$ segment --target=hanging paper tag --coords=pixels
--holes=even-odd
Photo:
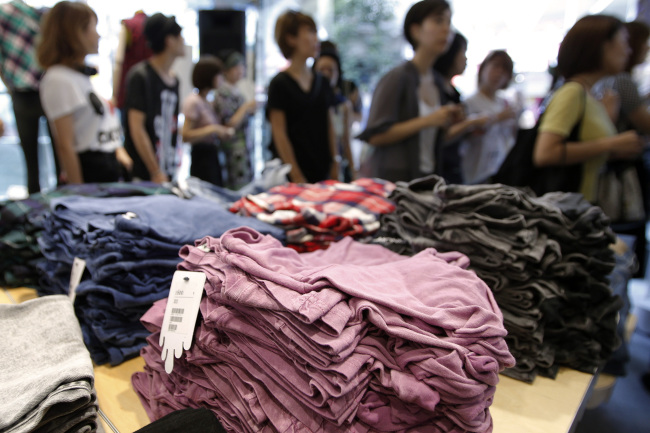
[[[76,290],[81,281],[82,276],[84,272],[86,265],[85,260],[75,257],[73,261],[71,273],[68,293],[71,301],[73,304],[76,297]]]
[[[174,358],[180,358],[183,349],[189,350],[191,345],[206,277],[203,272],[176,271],[173,277],[160,335],[159,343],[162,348],[161,358],[165,363],[165,371],[169,374],[173,370]]]

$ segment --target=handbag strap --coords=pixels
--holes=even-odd
[[[566,165],[567,151],[567,145],[569,141],[579,141],[580,130],[585,114],[586,110],[587,96],[587,92],[581,85],[582,93],[582,112],[577,122],[574,126],[569,135],[563,142],[562,159],[562,165]]]

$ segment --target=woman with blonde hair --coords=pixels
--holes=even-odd
[[[37,49],[38,61],[46,71],[40,84],[40,96],[44,111],[52,128],[57,153],[68,183],[99,182],[116,182],[120,176],[120,161],[128,170],[132,161],[122,146],[121,127],[114,109],[107,100],[98,96],[91,83],[90,76],[98,72],[84,63],[86,55],[98,53],[99,35],[97,31],[97,15],[89,6],[81,2],[62,1],[58,3],[44,16],[41,39]]]

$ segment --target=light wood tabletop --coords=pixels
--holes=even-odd
[[[494,433],[569,433],[575,423],[580,418],[590,391],[596,376],[561,367],[555,380],[541,377],[536,378],[533,384],[527,384],[501,375],[493,403],[490,409],[494,422]],[[131,385],[131,377],[135,372],[143,371],[144,361],[140,356],[113,367],[105,365],[95,367],[95,383],[100,411],[109,420],[110,424],[101,419],[102,425],[106,433],[130,433],[150,423],[142,405]],[[0,303],[17,303],[37,297],[34,289],[1,289],[0,294]]]
[[[150,423],[149,419],[137,395],[131,385],[131,376],[138,371],[143,371],[144,359],[138,356],[114,367],[104,365],[95,367],[95,387],[97,392],[99,407],[113,425],[114,429],[105,430],[109,433],[115,429],[119,433],[130,433]]]
[[[594,376],[566,368],[560,368],[556,380],[538,377],[532,385],[502,375],[490,410],[494,421],[494,433],[569,433],[575,421],[578,420]],[[144,363],[140,357],[115,367],[99,367],[95,370],[97,391],[100,398],[99,404],[101,409],[118,428],[119,433],[131,432],[146,425],[149,421],[130,383],[130,378],[133,373],[141,371]]]
[[[501,375],[493,403],[490,409],[494,424],[494,433],[566,433],[570,432],[575,422],[579,421],[591,388],[595,379],[593,375],[562,367],[555,379],[537,377],[532,385]]]

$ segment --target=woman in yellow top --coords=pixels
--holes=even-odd
[[[557,73],[565,82],[553,95],[541,121],[533,155],[534,164],[539,167],[577,164],[582,163],[582,178],[579,190],[588,201],[595,201],[598,173],[607,159],[630,159],[639,155],[644,147],[636,131],[617,133],[612,118],[618,107],[617,97],[611,93],[599,101],[589,94],[592,86],[603,77],[623,72],[629,55],[626,30],[621,21],[614,17],[603,15],[589,15],[578,20],[566,35],[560,46],[557,62]],[[564,143],[576,124],[582,119],[578,136],[580,141]]]

